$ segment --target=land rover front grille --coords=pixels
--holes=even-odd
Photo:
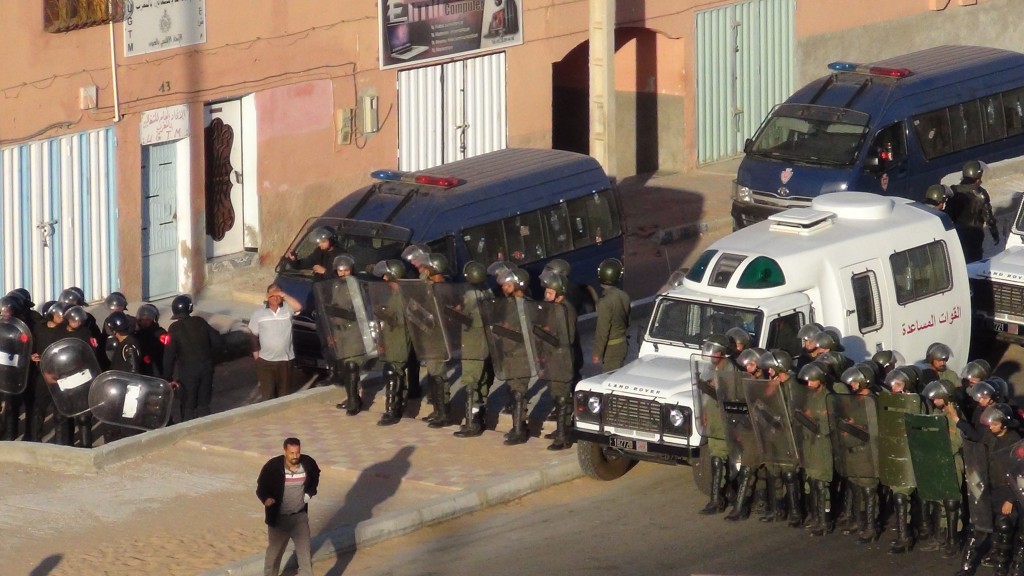
[[[629,397],[610,395],[607,400],[607,410],[604,422],[605,426],[656,433],[661,431],[661,405],[655,401]]]
[[[996,314],[1005,315],[1020,316],[1024,315],[1024,287],[993,282],[992,287],[993,308]]]

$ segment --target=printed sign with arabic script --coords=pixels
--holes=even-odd
[[[205,0],[127,0],[125,7],[124,30],[125,56],[134,56],[162,50],[198,44],[206,42],[205,17],[206,19]]]
[[[140,145],[149,145],[178,140],[189,136],[189,111],[187,105],[178,105],[142,112],[140,120]]]

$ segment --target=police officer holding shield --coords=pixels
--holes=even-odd
[[[548,450],[563,450],[569,448],[572,443],[569,431],[572,421],[572,396],[573,378],[576,372],[575,363],[568,366],[548,366],[549,385],[556,415],[556,428],[552,436],[552,444],[548,446]],[[545,290],[544,297],[545,302],[557,304],[564,310],[566,321],[569,341],[566,345],[574,351],[577,343],[577,334],[576,330],[577,316],[575,308],[566,301],[568,278],[557,272],[547,276],[542,282]]]
[[[701,417],[704,421],[704,435],[708,441],[708,447],[711,481],[710,499],[699,514],[708,515],[724,512],[726,505],[725,492],[728,475],[727,467],[729,451],[725,438],[725,424],[717,399],[716,389],[718,376],[728,376],[739,371],[734,362],[727,357],[731,347],[727,338],[722,334],[708,336],[702,346],[701,356],[710,363],[710,371],[707,375],[694,371],[698,382],[698,389],[702,389]]]
[[[463,275],[466,281],[471,287],[464,293],[462,305],[456,309],[468,319],[463,328],[461,343],[461,374],[460,379],[466,393],[465,424],[452,434],[457,437],[474,437],[482,435],[485,428],[486,416],[486,403],[490,388],[494,380],[494,373],[487,345],[487,341],[480,309],[480,303],[493,298],[491,291],[486,287],[487,273],[486,267],[478,262],[470,261],[463,267]]]
[[[405,266],[401,260],[393,259],[379,261],[373,268],[372,274],[382,279],[385,284],[382,296],[383,301],[373,301],[373,314],[380,323],[380,338],[379,357],[383,364],[383,375],[385,382],[386,403],[384,412],[379,420],[378,425],[386,426],[398,423],[403,415],[408,392],[404,376],[404,368],[409,358],[411,345],[408,334],[398,282],[405,275]]]
[[[105,321],[105,326],[114,343],[110,350],[110,370],[114,370],[132,373],[140,373],[141,357],[137,341],[131,333],[131,322],[128,316],[122,311],[117,311],[110,314]]]

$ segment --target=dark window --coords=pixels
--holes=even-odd
[[[504,228],[508,251],[507,260],[518,265],[545,258],[544,241],[538,212],[531,212],[504,219]]]
[[[568,212],[565,203],[542,209],[539,212],[544,228],[547,252],[550,257],[573,249]]]
[[[902,305],[947,291],[951,288],[950,266],[945,243],[941,241],[935,241],[930,243],[891,255],[889,259],[894,278],[897,303]]]
[[[501,221],[485,224],[464,230],[463,238],[471,259],[485,264],[501,260],[506,260],[508,252]]]
[[[773,259],[763,256],[759,256],[754,259],[745,268],[737,284],[737,288],[746,289],[755,289],[768,288],[780,286],[785,284],[785,278],[782,270],[777,261]]]
[[[953,150],[948,117],[946,108],[917,116],[913,119],[912,123],[924,155],[928,160],[949,153]]]
[[[1007,136],[1010,136],[1024,133],[1024,88],[1003,92],[1001,100],[1005,120]]]
[[[783,349],[795,358],[802,352],[802,345],[798,335],[800,328],[806,323],[802,312],[795,312],[788,315],[773,319],[769,325],[766,345],[767,349]]]
[[[705,250],[696,261],[693,266],[686,274],[685,278],[698,283],[702,282],[704,276],[711,261],[718,252],[715,250]]]
[[[708,286],[726,288],[733,275],[739,266],[746,258],[746,256],[725,253],[721,256],[716,263],[712,271],[711,277],[708,282]]]
[[[874,271],[869,271],[852,275],[851,282],[859,329],[862,334],[880,329],[882,325],[881,314],[881,300],[876,277]]]
[[[975,100],[949,107],[949,115],[950,131],[952,138],[952,145],[954,150],[961,150],[983,144],[982,124],[978,101]]]
[[[995,95],[989,97],[981,98],[979,102],[982,114],[982,126],[984,133],[984,138],[986,142],[998,140],[1006,137],[1006,122],[1004,116],[1004,109],[1002,104],[1000,95]]]
[[[601,242],[605,239],[618,236],[621,232],[619,216],[610,191],[605,191],[572,200],[567,203],[569,219],[574,247],[578,248]]]

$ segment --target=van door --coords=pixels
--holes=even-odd
[[[801,327],[812,320],[811,308],[808,304],[795,309],[766,319],[767,333],[765,344],[765,349],[782,349],[789,353],[793,358],[797,358],[802,351],[802,344],[798,334]]]
[[[846,321],[841,327],[846,355],[855,359],[868,358],[878,351],[891,348],[894,342],[893,328],[896,324],[891,321],[887,322],[884,315],[882,294],[887,292],[883,263],[880,259],[876,258],[842,268],[840,272]]]
[[[866,169],[874,176],[866,181],[876,188],[865,188],[864,191],[879,192],[883,194],[901,196],[905,195],[909,170],[909,163],[907,157],[907,142],[903,122],[896,122],[878,132],[868,152]]]

